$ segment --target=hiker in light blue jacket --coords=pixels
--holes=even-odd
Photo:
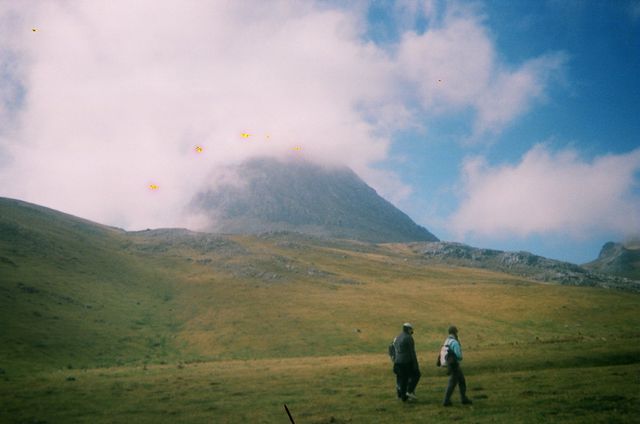
[[[455,326],[451,326],[448,330],[449,335],[444,344],[445,346],[449,346],[455,355],[455,360],[451,361],[447,361],[447,369],[449,377],[448,385],[446,391],[443,406],[451,406],[452,404],[450,399],[457,384],[459,387],[461,398],[463,404],[472,404],[472,402],[466,395],[466,383],[464,375],[460,366],[460,363],[463,359],[461,345],[458,338],[458,330]]]

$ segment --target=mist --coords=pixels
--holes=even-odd
[[[0,195],[25,200],[126,229],[175,226],[194,228],[203,226],[202,217],[192,215],[187,206],[194,195],[216,184],[219,169],[256,156],[299,157],[319,163],[347,165],[393,203],[409,197],[413,189],[394,172],[375,167],[389,158],[393,136],[399,131],[423,126],[423,115],[470,108],[476,111],[476,127],[494,132],[517,117],[543,90],[544,76],[559,66],[558,57],[538,57],[535,68],[527,62],[509,71],[497,62],[488,33],[479,20],[455,7],[441,23],[423,34],[398,26],[403,35],[396,45],[378,45],[366,38],[367,24],[362,7],[341,8],[322,2],[217,2],[144,0],[131,3],[115,1],[3,3],[0,7],[0,54],[2,69],[0,99]],[[483,78],[453,59],[442,64],[442,51],[468,51],[478,45],[483,48],[475,53]],[[513,99],[517,107],[491,114],[487,95]],[[452,83],[437,86],[436,77],[448,73]]]

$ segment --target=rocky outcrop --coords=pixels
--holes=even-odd
[[[596,260],[583,265],[587,269],[594,272],[602,273],[627,278],[640,280],[640,246],[633,244],[626,244],[610,242],[604,244],[598,257]]]
[[[527,252],[510,252],[488,249],[477,248],[459,243],[445,242],[432,242],[430,243],[414,243],[410,244],[413,251],[420,254],[424,262],[488,269],[525,277],[537,281],[579,286],[593,286],[611,288],[640,292],[640,281],[593,271],[571,263],[550,259]]]

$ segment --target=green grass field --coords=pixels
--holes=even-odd
[[[297,423],[366,422],[392,423],[401,420],[412,423],[440,420],[467,422],[637,422],[638,410],[637,388],[638,368],[636,364],[563,366],[533,362],[535,357],[544,358],[544,347],[507,349],[508,353],[528,358],[525,368],[493,361],[504,349],[471,350],[466,368],[469,393],[474,399],[473,406],[456,405],[446,409],[440,406],[447,376],[423,362],[423,379],[417,391],[419,402],[412,404],[403,404],[394,398],[392,376],[386,359],[377,355],[362,355],[245,361],[227,361],[163,366],[78,370],[62,370],[30,377],[11,386],[3,385],[2,395],[6,406],[2,416],[3,422],[194,422],[244,422],[267,423],[288,422],[283,404],[287,404]],[[561,355],[563,365],[567,365],[575,359],[572,355]],[[568,350],[590,347],[573,345]]]
[[[417,256],[401,245],[372,245],[283,234],[260,237],[218,237],[170,231],[126,233],[32,206],[1,201],[0,216],[0,422],[15,423],[225,423],[289,423],[283,404],[287,404],[297,423],[370,423],[454,421],[464,423],[507,422],[511,423],[570,422],[632,423],[640,414],[640,295],[602,289],[539,284],[499,273],[467,268],[425,267]],[[405,321],[412,321],[423,378],[417,390],[419,402],[404,405],[395,398],[394,378],[385,349]],[[465,356],[463,365],[473,406],[440,407],[447,377],[433,362],[450,323],[458,325]]]

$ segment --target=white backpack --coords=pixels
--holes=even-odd
[[[437,362],[437,366],[444,367],[448,367],[446,366],[454,363],[457,362],[457,358],[453,350],[450,345],[450,341],[453,339],[447,339],[441,348],[438,358]]]

